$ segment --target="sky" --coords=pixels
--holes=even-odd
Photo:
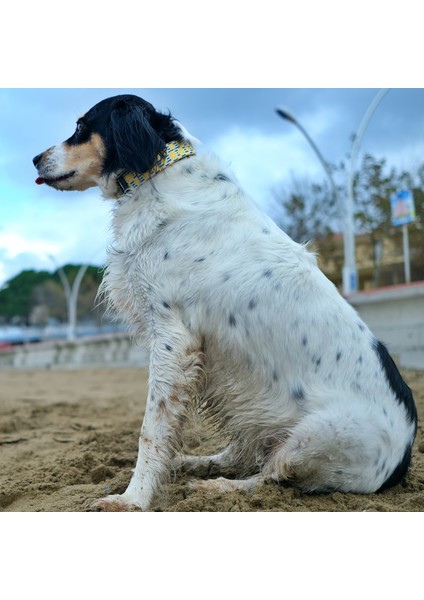
[[[53,269],[67,263],[104,264],[106,247],[111,239],[110,216],[113,201],[104,201],[97,189],[80,192],[59,192],[44,185],[35,185],[36,171],[31,161],[35,155],[69,137],[73,132],[77,118],[103,98],[122,93],[133,93],[151,102],[158,110],[169,111],[202,143],[202,148],[219,155],[232,170],[244,189],[264,211],[269,213],[276,190],[304,177],[322,183],[327,175],[308,141],[297,127],[277,115],[275,108],[281,106],[289,109],[315,142],[326,161],[333,164],[346,159],[352,147],[352,137],[380,88],[0,88],[0,285],[24,269]],[[363,152],[386,158],[389,164],[412,171],[424,161],[424,88],[391,88],[375,110],[362,138],[358,160]]]

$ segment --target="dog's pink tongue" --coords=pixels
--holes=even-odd
[[[44,183],[45,183],[45,181],[42,177],[38,177],[35,181],[36,184],[40,185]]]

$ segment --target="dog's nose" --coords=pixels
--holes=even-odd
[[[41,159],[42,155],[43,154],[40,154],[36,156],[33,159],[33,163],[36,168]]]

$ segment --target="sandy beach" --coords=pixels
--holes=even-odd
[[[139,431],[145,407],[147,374],[145,369],[107,368],[75,370],[0,371],[0,512],[88,512],[94,500],[110,493],[120,493],[125,490],[136,460]],[[424,409],[424,372],[403,370],[403,376],[414,393],[420,419],[417,438],[414,447],[412,467],[404,484],[379,494],[363,495],[336,493],[324,495],[305,495],[288,485],[267,484],[250,495],[240,492],[225,494],[189,490],[187,476],[176,474],[152,507],[153,511],[213,512],[286,511],[291,512],[424,511],[424,443],[422,421]],[[214,445],[206,435],[201,436],[200,444],[194,443],[189,430],[185,433],[187,446],[195,453],[214,450]]]

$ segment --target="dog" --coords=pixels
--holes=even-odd
[[[32,159],[39,173],[36,182],[61,190],[83,190],[96,185],[106,199],[113,199],[114,246],[110,248],[102,288],[113,308],[148,341],[150,356],[148,397],[140,435],[137,462],[126,492],[97,500],[99,510],[151,509],[155,496],[176,465],[193,474],[201,467],[212,466],[218,471],[232,466],[238,478],[197,479],[199,489],[252,491],[266,480],[298,486],[304,493],[347,492],[368,494],[402,483],[410,464],[412,447],[417,432],[417,414],[413,396],[385,347],[318,268],[315,255],[284,233],[241,189],[232,173],[215,157],[200,149],[198,141],[170,114],[159,112],[148,102],[134,95],[118,95],[99,102],[78,120],[73,136]],[[228,443],[213,456],[186,457],[180,451],[183,426],[193,405],[220,428]]]

